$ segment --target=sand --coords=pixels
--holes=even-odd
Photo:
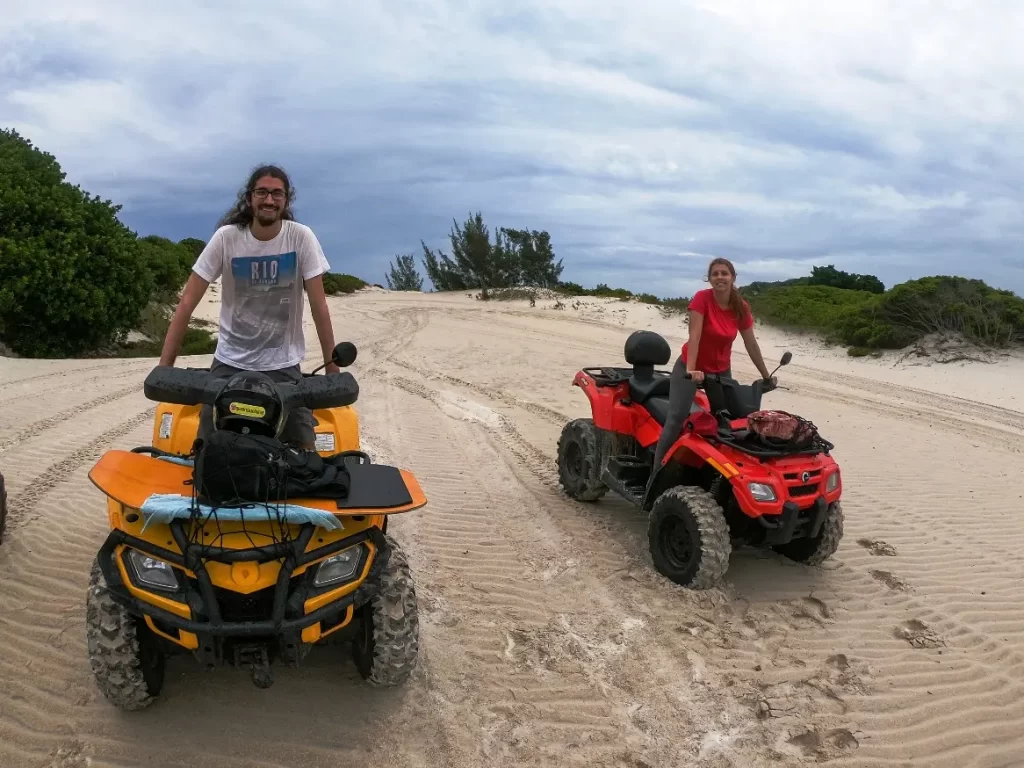
[[[337,336],[358,344],[359,410],[365,445],[378,459],[414,470],[430,499],[427,508],[392,520],[414,568],[423,623],[421,667],[405,689],[380,692],[363,686],[343,648],[320,648],[298,669],[277,669],[275,686],[257,690],[244,672],[225,668],[208,675],[188,656],[170,661],[163,700],[140,714],[120,714],[98,695],[87,663],[83,623],[89,564],[106,533],[104,500],[85,475],[103,451],[148,443],[153,409],[140,387],[154,360],[38,361],[0,358],[0,465],[9,486],[11,517],[0,564],[0,766],[514,766],[799,766],[1024,766],[1024,456],[1022,360],[941,365],[922,359],[852,359],[819,343],[759,328],[766,358],[795,352],[768,403],[811,418],[833,443],[844,472],[845,537],[836,557],[821,568],[807,568],[749,548],[735,553],[722,588],[697,593],[676,587],[652,570],[642,517],[611,494],[595,506],[570,502],[556,488],[555,445],[564,422],[589,412],[571,377],[581,365],[622,364],[622,342],[634,328],[658,329],[678,350],[686,331],[679,317],[662,318],[655,308],[589,298],[554,310],[552,301],[485,303],[465,296],[370,291],[330,300]],[[733,371],[751,379],[755,369],[737,343]],[[215,320],[218,296],[210,294],[199,312]],[[309,321],[310,368],[319,347]]]

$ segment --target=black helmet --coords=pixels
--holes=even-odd
[[[214,429],[234,431],[244,434],[257,434],[269,437],[277,437],[284,423],[284,407],[272,380],[265,373],[245,371],[232,375],[216,398],[214,405]]]

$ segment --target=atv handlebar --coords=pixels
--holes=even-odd
[[[183,368],[159,365],[150,372],[144,383],[144,393],[147,399],[157,402],[165,402],[183,405],[213,405],[228,379],[211,375],[209,369]],[[316,372],[323,369],[323,364],[311,373],[304,373],[297,383],[273,383],[287,410],[297,406],[314,410],[352,405],[358,399],[359,387],[353,376],[347,372],[317,376]],[[342,342],[335,347],[331,361],[343,368],[353,363],[357,353],[355,345],[350,342]]]
[[[777,384],[773,382],[774,374],[782,367],[789,364],[792,358],[792,352],[786,351],[783,355],[779,364],[769,377],[755,380],[753,386],[761,385],[761,392],[766,392],[771,391],[777,388]],[[716,374],[704,373],[704,381],[720,382],[722,378],[720,374]],[[685,375],[685,379],[692,379],[691,375],[688,371]]]
[[[161,366],[154,367],[144,382],[144,394],[149,400],[186,405],[212,405],[229,379],[214,376],[208,371]],[[360,387],[350,372],[306,377],[295,383],[273,383],[286,409],[303,406],[312,410],[346,406],[356,403]]]
[[[777,388],[777,384],[773,383],[772,379],[756,379],[752,386],[760,386],[762,392],[768,392]],[[710,381],[717,383],[721,382],[722,378],[719,374],[704,374],[704,382]],[[692,376],[687,372],[684,378],[692,380]],[[701,387],[703,382],[699,382],[696,386]]]

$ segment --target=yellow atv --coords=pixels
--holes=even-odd
[[[234,397],[225,379],[213,378],[207,370],[157,366],[145,380],[145,396],[157,402],[152,446],[108,451],[91,470],[89,478],[106,496],[110,531],[93,564],[87,598],[86,627],[89,660],[97,685],[107,699],[122,710],[137,710],[150,705],[161,692],[167,655],[191,652],[208,670],[224,663],[250,668],[256,686],[272,685],[271,663],[298,664],[317,642],[350,639],[356,669],[371,685],[403,684],[414,668],[418,652],[418,621],[415,589],[406,556],[387,530],[387,516],[423,508],[427,500],[412,472],[374,463],[360,450],[357,414],[352,407],[358,396],[358,384],[349,372],[325,375],[305,374],[298,383],[277,383],[264,397]],[[263,496],[221,506],[204,496],[203,441],[197,439],[201,405],[215,405],[235,415],[254,415],[280,405],[277,434],[290,407],[303,406],[313,410],[318,450],[307,452],[287,448],[272,461],[231,467],[233,479],[246,486],[270,476]],[[333,483],[307,496],[286,496],[290,474],[279,472],[283,461],[322,462],[321,475],[334,477]],[[217,427],[221,441],[252,437],[243,418],[234,427]],[[345,368],[355,360],[355,346],[345,341],[334,350],[334,362]]]

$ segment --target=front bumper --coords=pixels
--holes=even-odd
[[[98,562],[111,597],[130,613],[144,620],[157,634],[195,652],[202,662],[212,663],[219,657],[223,639],[255,641],[279,640],[278,645],[295,653],[302,643],[310,642],[350,621],[352,611],[372,598],[379,587],[379,578],[387,564],[390,549],[381,530],[373,526],[310,552],[305,551],[315,530],[311,523],[303,526],[298,537],[292,541],[247,549],[223,549],[189,542],[181,520],[168,525],[182,555],[116,529],[111,532],[98,552]],[[280,568],[275,585],[248,598],[214,585],[203,561],[223,563],[265,563],[279,559]],[[366,541],[356,574],[345,583],[316,587],[313,582],[316,568],[307,568],[305,574],[292,578],[296,569]],[[130,564],[122,558],[127,546],[173,565],[179,588],[173,593],[158,591],[134,581]],[[306,613],[306,602],[339,590],[358,581],[359,586]],[[245,602],[246,610],[239,610],[240,600]],[[180,568],[195,574],[191,579]],[[372,558],[368,571],[366,560]]]
[[[819,533],[827,515],[829,504],[824,495],[818,495],[810,507],[800,508],[795,501],[786,501],[783,505],[781,514],[769,516],[765,515],[756,518],[764,530],[765,544],[772,546],[785,544],[795,539],[816,537]]]

